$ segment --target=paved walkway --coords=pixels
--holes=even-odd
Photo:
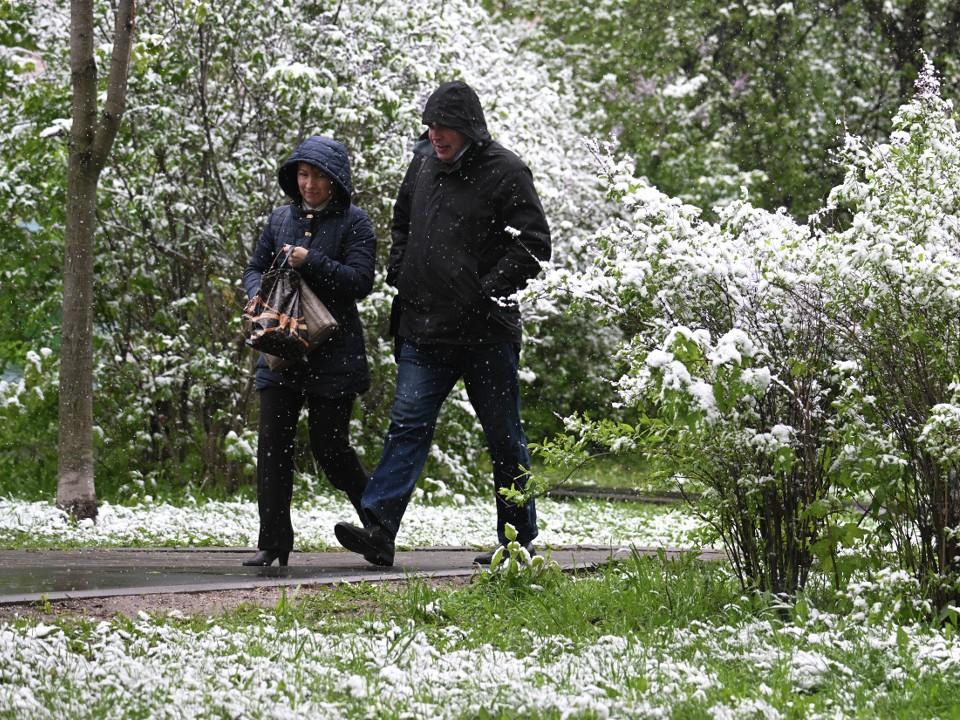
[[[0,550],[0,605],[20,604],[42,600],[59,600],[162,593],[191,593],[275,586],[301,586],[398,580],[414,576],[445,577],[468,576],[479,570],[472,562],[478,550],[472,548],[436,547],[397,552],[394,568],[383,568],[371,565],[357,555],[346,552],[294,552],[287,567],[245,567],[240,563],[254,551],[248,548],[100,549],[68,550]],[[629,555],[631,548],[592,546],[552,548],[545,555],[566,570],[595,568],[614,557]],[[721,558],[722,553],[706,552],[704,558]],[[637,548],[640,553],[657,553],[654,548]],[[667,550],[670,556],[681,550]]]

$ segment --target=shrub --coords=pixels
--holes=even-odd
[[[140,8],[125,119],[101,181],[97,243],[96,418],[105,433],[97,468],[119,487],[130,478],[133,493],[146,476],[175,488],[191,485],[230,490],[252,479],[250,429],[255,413],[251,353],[244,345],[238,318],[243,302],[240,277],[268,211],[283,200],[275,182],[277,166],[301,139],[315,133],[343,139],[350,153],[358,204],[371,213],[380,244],[378,281],[386,261],[392,203],[410,155],[411,140],[419,133],[421,104],[440,81],[458,76],[474,85],[485,103],[492,134],[528,161],[550,217],[559,258],[600,208],[590,156],[580,147],[565,75],[520,46],[530,29],[520,24],[497,25],[470,0],[447,3],[442,14],[425,1],[339,3],[322,8],[281,1],[269,7],[246,0],[147,4]],[[18,322],[0,333],[0,349],[17,369],[31,347],[56,347],[61,267],[66,130],[70,117],[69,22],[61,3],[33,0],[15,15],[37,20],[29,24],[0,22],[2,85],[0,96],[0,209],[12,228],[29,221],[41,225],[27,251],[5,253],[0,272],[11,291],[0,303]],[[353,435],[367,465],[376,462],[388,421],[393,389],[392,343],[385,337],[391,290],[380,285],[362,304],[374,386],[361,400]],[[459,489],[476,489],[484,464],[482,431],[471,412],[453,401],[446,406],[438,430],[445,452],[432,455],[427,473]],[[534,367],[555,366],[566,340],[560,335],[545,333]],[[537,375],[544,397],[563,397],[564,376],[526,369],[525,376]],[[2,230],[4,242],[20,247],[26,232]],[[530,86],[537,87],[537,103],[530,102]],[[548,318],[557,311],[543,308],[537,315]]]
[[[832,214],[831,229],[798,225],[782,214],[757,210],[744,198],[720,210],[716,224],[700,220],[698,210],[660,193],[621,164],[608,170],[610,193],[624,205],[624,218],[609,224],[594,237],[600,260],[577,278],[577,295],[626,331],[618,356],[625,369],[616,383],[620,404],[637,412],[634,424],[574,417],[567,419],[568,434],[539,449],[551,460],[578,460],[597,446],[616,452],[642,452],[656,459],[662,471],[684,485],[694,480],[706,493],[698,509],[722,537],[743,582],[767,591],[792,593],[803,588],[814,559],[819,557],[840,583],[860,561],[844,547],[872,548],[877,557],[892,550],[938,610],[958,600],[958,530],[960,526],[960,378],[960,140],[949,103],[941,99],[935,70],[929,62],[917,81],[917,95],[896,115],[891,142],[868,147],[851,137],[838,157],[847,174],[821,215]],[[840,512],[842,500],[865,499],[876,535],[862,545],[867,525]]]
[[[624,369],[615,383],[621,405],[635,412],[633,424],[572,418],[567,425],[580,439],[566,451],[582,452],[590,445],[614,452],[642,452],[684,488],[693,483],[706,494],[697,508],[724,541],[743,583],[766,591],[792,593],[804,587],[817,543],[825,536],[835,507],[827,461],[834,450],[830,427],[830,407],[838,386],[831,375],[833,351],[816,279],[808,276],[809,230],[786,217],[753,208],[745,198],[722,210],[717,224],[701,221],[698,210],[670,198],[633,176],[623,163],[608,172],[610,192],[622,205],[623,219],[609,224],[595,237],[599,261],[578,279],[581,301],[607,310],[607,320],[626,332],[617,357]],[[548,456],[563,445],[541,448]]]
[[[868,145],[851,137],[838,157],[846,167],[845,182],[831,193],[828,211],[842,211],[852,217],[847,230],[826,234],[820,256],[822,272],[836,278],[826,309],[837,332],[844,375],[843,392],[837,403],[846,436],[843,459],[851,487],[865,495],[882,540],[894,545],[901,566],[911,572],[938,608],[960,600],[958,531],[960,527],[960,482],[957,475],[960,443],[960,208],[960,140],[951,103],[941,98],[936,71],[929,61],[917,81],[917,94],[895,117],[890,142]]]

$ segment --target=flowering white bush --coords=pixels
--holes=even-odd
[[[840,157],[848,173],[820,219],[842,207],[853,213],[845,229],[799,225],[784,214],[755,209],[745,197],[719,210],[716,224],[701,220],[698,211],[634,177],[628,164],[608,165],[609,194],[620,202],[622,218],[609,223],[594,238],[599,258],[593,267],[555,283],[555,292],[572,293],[580,302],[603,309],[607,320],[628,332],[617,353],[624,370],[615,384],[622,405],[637,412],[635,424],[569,419],[566,426],[574,437],[544,445],[546,456],[581,458],[591,444],[616,452],[642,450],[668,474],[706,490],[701,508],[729,549],[744,581],[774,592],[799,590],[816,555],[841,578],[840,546],[856,542],[864,530],[835,516],[841,499],[871,495],[879,527],[905,553],[901,559],[924,581],[953,573],[960,495],[956,473],[958,417],[956,391],[960,326],[960,241],[957,193],[960,186],[960,143],[948,103],[940,99],[934,69],[928,65],[918,82],[917,96],[895,117],[892,143],[868,149],[852,138]]]
[[[630,174],[628,165],[620,164],[608,175],[611,194],[621,202],[623,218],[608,224],[595,238],[601,259],[581,277],[577,295],[593,305],[606,308],[608,321],[631,331],[617,353],[624,370],[615,384],[622,405],[640,412],[636,425],[599,422],[581,426],[581,437],[614,452],[644,450],[664,472],[705,489],[710,499],[701,508],[730,551],[744,581],[778,592],[801,588],[812,558],[811,546],[824,531],[827,513],[809,514],[808,507],[831,498],[822,458],[829,448],[826,431],[832,389],[824,374],[831,366],[822,315],[810,308],[819,291],[807,272],[810,230],[785,216],[757,210],[744,198],[722,210],[717,224],[699,220],[699,210],[668,197]]]
[[[852,137],[838,157],[847,169],[844,183],[832,192],[827,211],[845,210],[853,215],[846,230],[824,233],[817,271],[834,279],[827,310],[836,327],[839,357],[845,377],[841,410],[847,448],[844,459],[847,482],[868,495],[882,532],[897,545],[903,563],[931,590],[939,606],[960,596],[956,565],[960,524],[960,480],[957,475],[960,439],[960,406],[957,389],[960,360],[960,138],[951,103],[941,98],[937,75],[929,59],[917,82],[917,96],[895,116],[890,142],[869,146]]]
[[[275,171],[300,140],[314,133],[342,139],[350,153],[358,204],[371,213],[381,243],[380,268],[386,260],[392,204],[416,135],[423,131],[419,114],[428,95],[443,79],[460,78],[475,86],[484,104],[491,133],[530,164],[554,232],[558,263],[574,263],[580,237],[605,207],[589,152],[582,146],[567,70],[524,49],[524,40],[536,28],[526,23],[494,23],[477,1],[453,0],[440,12],[423,0],[343,3],[307,8],[281,0],[266,4],[232,0],[213,4],[200,0],[183,4],[149,3],[140,8],[126,114],[110,163],[102,177],[97,276],[97,420],[106,430],[98,468],[110,484],[145,471],[179,483],[216,481],[229,489],[249,475],[249,429],[255,399],[250,386],[252,355],[244,345],[238,316],[243,303],[238,281],[268,211],[282,200]],[[32,0],[30,9],[37,18],[21,41],[38,61],[28,65],[23,52],[0,55],[5,74],[0,112],[0,207],[19,222],[39,224],[32,236],[22,228],[23,242],[43,258],[25,278],[20,257],[5,257],[23,305],[41,305],[44,334],[54,336],[47,299],[58,300],[62,241],[65,140],[70,114],[67,20],[64,8],[48,0]],[[380,286],[362,305],[375,386],[363,397],[355,437],[367,465],[375,464],[388,420],[394,371],[391,343],[383,337],[392,291]],[[475,486],[484,442],[477,420],[457,403],[447,403],[438,433],[444,445],[433,453],[430,471],[460,488]],[[538,321],[525,374],[541,396],[557,398],[578,361],[563,357],[562,317],[554,303],[539,298],[528,313]]]

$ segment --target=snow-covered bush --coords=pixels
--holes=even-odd
[[[825,234],[818,271],[835,279],[826,309],[835,325],[845,381],[839,408],[846,433],[844,458],[848,483],[866,496],[885,540],[894,544],[904,567],[914,573],[939,606],[958,599],[960,508],[960,451],[960,398],[957,391],[960,374],[960,138],[951,103],[941,98],[937,74],[929,61],[918,79],[916,96],[895,116],[890,142],[870,145],[851,137],[838,157],[846,168],[845,182],[831,193],[829,212],[843,211],[852,215],[847,230]]]
[[[240,458],[253,415],[252,354],[244,345],[238,318],[242,303],[240,275],[269,210],[283,199],[276,184],[276,169],[300,140],[313,133],[342,139],[350,151],[358,204],[371,213],[380,242],[380,281],[388,247],[390,210],[420,123],[422,104],[440,81],[458,77],[473,85],[483,100],[492,134],[529,163],[554,229],[558,263],[576,262],[576,240],[601,212],[603,197],[573,117],[567,72],[522,48],[530,24],[495,24],[476,1],[452,0],[438,13],[435,5],[419,0],[305,6],[290,0],[270,2],[191,0],[183,4],[148,3],[140,7],[125,120],[102,178],[97,270],[96,415],[106,447],[98,457],[98,474],[122,481],[128,472],[162,474],[174,483],[216,482],[229,489],[250,477],[249,458]],[[0,35],[9,45],[0,56],[5,90],[0,105],[0,206],[12,225],[35,222],[39,225],[23,258],[7,252],[0,269],[23,289],[16,302],[30,308],[45,334],[55,336],[62,243],[65,144],[70,115],[67,9],[49,0],[31,0],[27,14],[36,21]],[[395,369],[385,331],[392,291],[381,286],[361,305],[375,381],[355,419],[355,439],[368,467],[376,462],[388,420]],[[473,487],[483,463],[483,432],[465,404],[450,402],[445,409],[428,473],[447,485]],[[541,300],[532,305],[537,341],[524,356],[524,375],[555,408],[565,408],[564,388],[577,365],[578,357],[566,355],[559,309]],[[9,242],[25,244],[25,229]]]
[[[599,446],[613,452],[644,452],[682,485],[706,491],[698,508],[720,534],[745,582],[776,593],[802,589],[813,560],[819,556],[839,581],[857,560],[839,551],[863,537],[867,530],[839,514],[840,500],[866,500],[879,536],[865,547],[892,549],[939,607],[957,600],[957,535],[960,525],[958,368],[960,339],[960,140],[949,103],[941,99],[935,72],[929,62],[918,80],[916,97],[896,115],[891,142],[868,147],[853,137],[838,156],[847,176],[822,214],[834,217],[834,227],[798,225],[784,214],[754,209],[746,197],[719,210],[716,224],[701,220],[697,209],[660,193],[622,164],[608,168],[610,194],[621,202],[623,218],[605,226],[594,238],[600,260],[585,272],[564,277],[563,286],[583,303],[599,308],[626,333],[617,356],[625,368],[616,384],[621,404],[637,413],[631,422],[567,418],[568,435],[543,446],[547,458],[577,459]]]
[[[663,473],[706,492],[699,510],[721,536],[745,584],[776,592],[792,592],[804,586],[813,558],[813,544],[821,540],[828,522],[832,496],[826,460],[830,452],[829,413],[835,387],[830,378],[832,358],[817,280],[807,275],[810,230],[781,215],[756,209],[744,198],[722,210],[717,224],[701,220],[697,209],[670,198],[633,175],[629,166],[624,163],[609,169],[609,191],[622,205],[623,218],[607,225],[595,237],[600,260],[578,278],[576,293],[582,303],[607,309],[607,318],[627,333],[617,356],[624,370],[615,384],[622,405],[633,410],[636,418],[627,424],[569,419],[568,428],[580,438],[573,450],[586,451],[588,444],[614,452],[643,452]]]

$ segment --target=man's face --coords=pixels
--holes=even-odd
[[[443,125],[435,124],[431,124],[428,130],[428,137],[435,151],[438,158],[445,163],[451,163],[454,159],[467,140],[467,136],[460,132],[452,128]]]

